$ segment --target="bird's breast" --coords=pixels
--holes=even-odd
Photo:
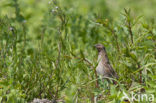
[[[105,74],[105,70],[102,62],[101,60],[98,64],[98,66],[96,68],[97,73],[101,75],[104,75]]]

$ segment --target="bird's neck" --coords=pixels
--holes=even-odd
[[[109,61],[105,50],[103,50],[99,52],[98,56],[98,60],[100,63],[100,61],[104,62],[108,62]]]

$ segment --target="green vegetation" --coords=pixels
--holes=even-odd
[[[147,94],[149,96],[154,95],[155,99],[151,102],[156,103],[156,25],[155,21],[156,13],[156,0],[106,0],[108,1],[102,0],[1,0],[0,3],[0,102],[5,103],[24,103],[32,101],[35,98],[45,98],[51,100],[62,100],[68,103],[91,103],[96,100],[99,103],[127,103],[122,98],[126,92],[130,97],[130,92]],[[97,50],[92,46],[98,43],[101,43],[105,46],[112,66],[117,72],[119,76],[118,85],[108,84],[107,81],[102,82],[99,78],[99,88],[96,87],[96,77],[94,71],[97,64]],[[145,97],[143,101],[134,101],[137,103],[151,103],[148,98],[147,102]]]

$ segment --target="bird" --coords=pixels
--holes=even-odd
[[[107,78],[107,80],[110,81],[108,78],[113,78],[113,83],[113,84],[117,84],[117,83],[114,79],[118,79],[119,77],[111,65],[109,61],[109,59],[107,55],[107,53],[105,47],[101,44],[97,44],[95,45],[94,45],[98,52],[98,63],[96,69],[97,74],[102,76],[102,78]]]

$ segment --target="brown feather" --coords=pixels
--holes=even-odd
[[[98,51],[98,63],[99,61],[97,68],[96,69],[98,74],[99,74],[105,77],[109,77],[117,79],[119,78],[117,74],[113,68],[110,64],[109,59],[106,52],[105,47],[101,44],[97,44],[96,47]],[[113,82],[115,84],[116,84],[114,80]]]

